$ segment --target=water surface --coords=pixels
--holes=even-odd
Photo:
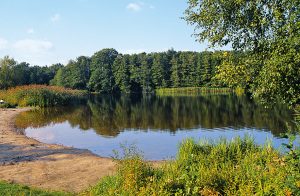
[[[146,96],[142,97],[134,96],[129,97],[127,96],[116,97],[110,96],[103,96],[93,97],[83,103],[78,104],[74,106],[42,109],[25,112],[19,115],[16,121],[18,127],[23,128],[26,135],[45,143],[50,143],[61,144],[78,148],[88,149],[101,156],[109,157],[114,155],[113,150],[122,151],[122,146],[134,146],[142,152],[146,159],[153,160],[172,158],[176,155],[178,144],[186,138],[192,137],[196,139],[216,139],[223,137],[230,139],[236,136],[244,137],[247,134],[253,136],[258,144],[262,144],[268,139],[272,139],[274,147],[278,147],[287,140],[280,138],[280,134],[289,128],[293,129],[293,119],[292,112],[282,105],[276,105],[272,109],[268,109],[244,96],[226,95],[207,95],[205,96],[179,97],[168,97]]]

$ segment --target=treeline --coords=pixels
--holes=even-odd
[[[10,58],[7,56],[3,57],[5,58],[0,59],[0,89],[7,89],[7,88],[16,86],[34,84],[49,84],[51,79],[52,80],[59,69],[63,67],[63,65],[61,64],[56,64],[49,66],[39,67],[41,66],[30,66],[29,64],[25,62],[17,63],[14,59]]]
[[[107,93],[118,92],[130,93],[131,92],[152,92],[157,88],[180,87],[220,86],[217,81],[212,78],[215,76],[217,66],[220,65],[224,57],[224,52],[220,51],[212,52],[207,51],[203,52],[178,52],[173,50],[169,50],[165,52],[153,53],[148,54],[144,53],[128,55],[119,54],[115,49],[104,49],[97,52],[91,57],[81,56],[74,60],[70,60],[67,65],[57,64],[43,67],[37,66],[30,66],[25,62],[19,63],[7,56],[0,60],[0,89],[6,89],[14,86],[32,84],[43,84],[61,86],[76,89],[83,89],[96,92],[103,92]]]
[[[153,92],[155,88],[178,87],[194,87],[215,85],[212,79],[215,73],[216,66],[220,64],[222,60],[222,52],[177,52],[173,50],[168,50],[167,52],[153,53],[148,54],[144,53],[130,55],[126,54],[119,54],[115,49],[104,49],[94,54],[91,58],[82,56],[69,62],[65,67],[60,68],[50,84],[55,85],[78,89],[86,89],[97,92],[105,92],[109,93],[119,91],[126,93],[135,92]]]

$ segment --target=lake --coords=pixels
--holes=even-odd
[[[170,159],[175,158],[179,143],[188,138],[215,140],[221,137],[230,139],[237,136],[249,135],[254,137],[256,143],[263,144],[268,140],[272,140],[275,147],[280,147],[282,142],[287,142],[279,136],[289,128],[294,129],[292,112],[283,105],[276,105],[271,109],[266,108],[247,97],[230,94],[225,95],[185,96],[178,97],[140,96],[135,95],[129,96],[93,96],[87,100],[72,106],[40,109],[24,112],[17,117],[16,124],[27,136],[45,143],[60,144],[77,148],[88,149],[94,153],[104,157],[114,156],[114,151],[121,152],[126,148],[133,148],[139,150],[147,160],[155,160]]]

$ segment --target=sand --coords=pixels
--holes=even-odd
[[[17,129],[14,122],[16,116],[21,112],[28,110],[30,108],[24,108],[20,109],[0,109],[0,180],[27,185],[34,187],[50,190],[56,190],[74,192],[78,192],[86,189],[90,186],[95,185],[99,180],[105,176],[114,174],[116,170],[116,164],[112,159],[100,157],[87,150],[78,149],[57,145],[51,145],[42,143],[34,139],[29,138],[25,136],[22,129]]]

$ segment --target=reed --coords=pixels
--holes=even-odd
[[[4,100],[7,104],[16,105],[22,107],[27,106],[31,106],[46,107],[60,105],[66,105],[70,103],[74,100],[80,99],[84,97],[87,93],[85,91],[75,90],[55,86],[37,85],[27,85],[25,86],[19,86],[5,90],[0,91],[0,99]]]
[[[205,94],[203,95],[210,94],[229,94],[234,92],[234,90],[230,88],[226,88],[210,87],[184,87],[180,88],[162,88],[156,89],[156,95],[161,96],[191,96],[200,95]]]

